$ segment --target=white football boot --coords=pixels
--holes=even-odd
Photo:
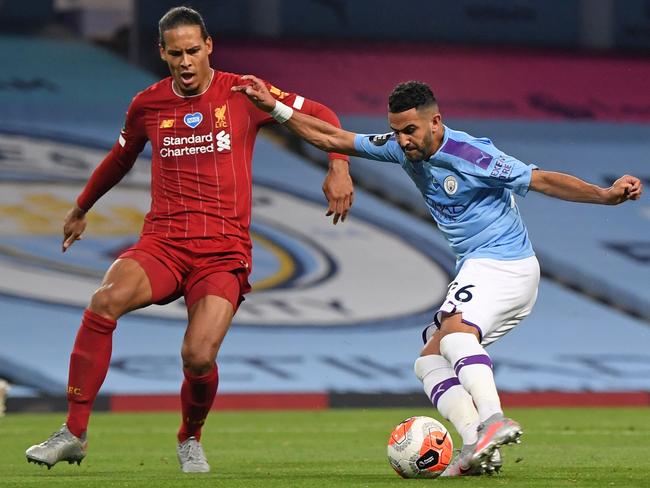
[[[210,471],[210,467],[205,456],[203,449],[199,441],[193,436],[183,442],[178,444],[177,449],[177,453],[181,468],[184,473],[206,473]]]

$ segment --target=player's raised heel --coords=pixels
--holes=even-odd
[[[26,457],[28,462],[47,466],[49,470],[57,463],[61,461],[68,461],[69,464],[77,463],[78,466],[86,455],[87,447],[87,442],[85,433],[81,439],[72,434],[68,429],[66,424],[63,424],[62,428],[58,431],[54,433],[46,440],[42,443],[32,446],[26,450]]]
[[[177,453],[181,468],[184,473],[206,473],[210,471],[210,467],[205,456],[201,443],[193,436],[178,444],[177,449]]]
[[[483,470],[478,463],[471,464],[472,455],[475,449],[475,443],[470,445],[464,445],[460,451],[457,451],[455,456],[447,467],[440,476],[445,477],[472,476],[477,476],[483,474]]]
[[[501,469],[502,465],[502,460],[500,452],[498,448],[494,450],[487,462],[476,462],[473,457],[476,448],[476,444],[464,445],[461,451],[457,451],[456,455],[450,464],[440,476],[445,477],[472,476],[477,476],[486,474],[491,475],[498,473]]]

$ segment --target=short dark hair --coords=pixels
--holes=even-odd
[[[165,45],[163,34],[166,31],[185,25],[196,25],[200,27],[202,37],[205,42],[209,36],[203,18],[199,12],[189,7],[183,6],[179,6],[171,9],[164,14],[159,21],[159,40],[160,44],[164,49]]]
[[[391,113],[396,113],[403,112],[412,108],[428,107],[438,103],[430,87],[425,83],[417,81],[408,81],[397,85],[389,96],[388,106]]]

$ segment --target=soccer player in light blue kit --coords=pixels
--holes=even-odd
[[[421,192],[432,215],[457,257],[457,275],[449,286],[446,299],[434,316],[434,323],[424,330],[425,345],[413,368],[432,403],[455,427],[463,440],[462,450],[444,472],[443,476],[475,475],[498,470],[501,463],[498,447],[518,441],[523,431],[517,422],[504,416],[493,375],[491,360],[484,347],[503,336],[531,312],[536,299],[540,273],[538,263],[513,195],[525,196],[529,189],[569,201],[612,205],[640,198],[643,187],[639,179],[629,175],[621,176],[610,188],[601,188],[567,174],[543,171],[507,155],[495,147],[489,139],[477,138],[443,125],[435,97],[427,84],[411,81],[398,85],[389,96],[389,121],[392,132],[384,135],[361,135],[339,129],[312,117],[294,111],[271,96],[262,81],[246,75],[243,85],[232,89],[246,93],[253,102],[305,140],[328,152],[338,152],[401,165]],[[325,185],[330,211],[344,218],[350,206],[348,172],[330,168]]]

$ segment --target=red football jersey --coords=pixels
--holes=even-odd
[[[145,219],[142,235],[153,234],[168,238],[209,238],[218,240],[224,251],[243,251],[250,260],[251,243],[249,233],[251,215],[252,169],[251,162],[256,135],[260,126],[274,121],[268,114],[258,109],[242,94],[231,91],[231,87],[242,83],[241,76],[215,70],[209,86],[203,93],[192,96],[181,96],[174,91],[171,77],[164,79],[136,95],[128,109],[125,126],[112,150],[94,172],[77,201],[80,208],[87,210],[128,172],[148,140],[152,144],[151,208]],[[268,85],[273,96],[296,109],[340,126],[338,119],[331,110],[318,103]],[[348,157],[332,153],[329,157]]]

